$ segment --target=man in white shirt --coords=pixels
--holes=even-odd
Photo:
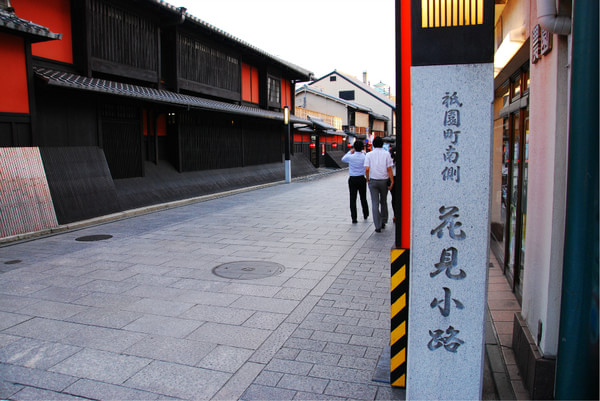
[[[380,232],[385,226],[388,220],[387,192],[392,189],[394,184],[393,163],[390,154],[382,148],[384,140],[380,137],[376,137],[373,141],[373,151],[366,154],[364,165],[365,167],[365,175],[371,195],[371,204],[374,224],[376,232]]]

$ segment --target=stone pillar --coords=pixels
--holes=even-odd
[[[477,64],[415,66],[411,68],[412,128],[412,206],[410,294],[408,333],[407,399],[480,399],[482,386],[488,258],[493,86],[493,65],[489,63]]]

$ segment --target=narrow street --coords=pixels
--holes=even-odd
[[[90,227],[0,248],[0,342],[0,399],[165,399],[313,399],[404,399],[403,390],[393,390],[388,383],[374,381],[380,356],[389,342],[389,253],[394,241],[393,226],[376,234],[371,219],[351,225],[348,207],[347,172],[340,172],[310,180],[296,181]]]

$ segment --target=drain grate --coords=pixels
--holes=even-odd
[[[89,242],[100,241],[109,239],[113,237],[112,235],[105,235],[102,234],[98,235],[94,235],[84,236],[76,238],[76,241],[85,242]]]
[[[16,260],[10,260],[3,263],[6,265],[10,265],[17,264],[22,262],[22,260],[14,259]]]
[[[238,262],[232,262],[223,264],[213,268],[212,273],[220,277],[231,279],[248,280],[265,278],[280,274],[285,270],[284,266],[274,262],[256,261],[242,261]]]

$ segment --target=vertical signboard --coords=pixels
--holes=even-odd
[[[411,81],[412,119],[412,189],[409,315],[408,330],[407,399],[480,399],[483,373],[484,335],[488,256],[493,80],[493,0],[412,0],[412,58]]]

